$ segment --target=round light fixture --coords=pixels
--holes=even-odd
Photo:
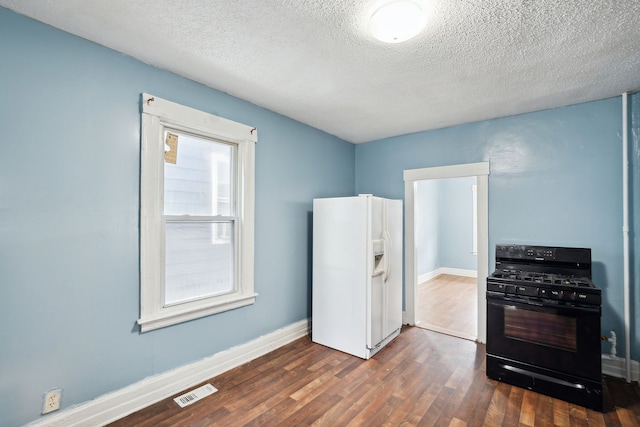
[[[421,32],[426,25],[427,21],[427,13],[420,5],[413,1],[407,0],[397,0],[388,3],[382,6],[375,11],[371,17],[369,25],[369,29],[372,35],[379,40],[388,43],[397,43],[408,40]]]

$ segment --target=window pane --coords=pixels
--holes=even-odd
[[[232,195],[231,163],[233,159],[233,146],[207,139],[195,137],[170,130],[165,132],[165,142],[168,133],[178,136],[176,164],[165,161],[164,198],[164,215],[175,215],[213,216],[218,215],[229,216],[233,215],[231,195]]]
[[[166,222],[165,304],[171,304],[218,295],[234,291],[235,283],[233,271],[234,260],[233,235],[233,222]]]

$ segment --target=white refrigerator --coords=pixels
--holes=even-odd
[[[402,202],[365,195],[350,197],[313,199],[312,325],[312,341],[365,359],[370,358],[399,334],[402,323]]]

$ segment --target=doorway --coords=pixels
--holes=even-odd
[[[462,338],[475,341],[477,337],[477,223],[476,194],[477,180],[476,176],[425,180],[416,182],[415,203],[415,253],[417,274],[416,291],[416,326]]]
[[[416,294],[418,286],[418,279],[415,237],[416,215],[416,194],[418,182],[426,180],[465,177],[476,177],[477,183],[477,275],[476,282],[477,304],[477,341],[486,343],[486,278],[488,274],[488,184],[489,166],[488,162],[408,170],[404,170],[405,192],[405,316],[404,323],[411,325],[416,325]]]

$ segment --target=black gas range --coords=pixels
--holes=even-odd
[[[600,335],[601,291],[592,283],[591,249],[524,245],[496,245],[496,269],[487,279],[487,375],[492,378],[598,410],[602,410],[602,395]]]

